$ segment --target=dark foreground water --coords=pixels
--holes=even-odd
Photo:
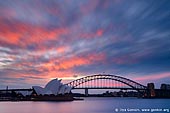
[[[62,102],[0,102],[0,113],[165,113],[170,112],[170,99],[146,99],[128,98],[84,98],[86,99],[82,101]]]

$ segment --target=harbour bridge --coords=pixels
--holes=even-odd
[[[85,89],[85,94],[87,97],[88,93],[88,89],[113,89],[130,90],[135,90],[139,92],[139,93],[148,90],[147,87],[139,83],[127,78],[115,75],[103,74],[95,74],[97,75],[92,75],[83,77],[72,81],[66,84],[67,85],[71,87],[73,89],[71,90],[78,89]],[[0,90],[1,91],[31,91],[34,89],[2,89],[4,90]]]
[[[147,87],[139,83],[124,77],[119,76],[115,75],[103,74],[95,74],[97,75],[92,75],[80,78],[81,79],[77,79],[66,84],[67,85],[71,87],[73,89],[85,89],[85,94],[87,97],[88,93],[88,89],[114,89],[131,90],[135,90],[139,92],[142,92],[147,90]]]

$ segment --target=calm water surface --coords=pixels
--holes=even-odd
[[[86,99],[82,101],[62,102],[0,102],[0,113],[115,113],[140,113],[167,113],[170,108],[170,99],[147,99],[127,98],[96,98],[98,97],[94,98],[88,97],[90,98],[84,98]],[[141,110],[146,110],[145,109],[150,111],[147,112]]]

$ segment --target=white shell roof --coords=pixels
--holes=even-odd
[[[69,93],[71,91],[71,87],[68,86],[61,83],[61,80],[55,79],[52,80],[46,84],[45,88],[43,88],[39,86],[33,86],[33,88],[37,94],[38,95],[53,94],[55,95]]]

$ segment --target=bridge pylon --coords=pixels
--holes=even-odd
[[[85,96],[88,96],[88,88],[85,88]]]

